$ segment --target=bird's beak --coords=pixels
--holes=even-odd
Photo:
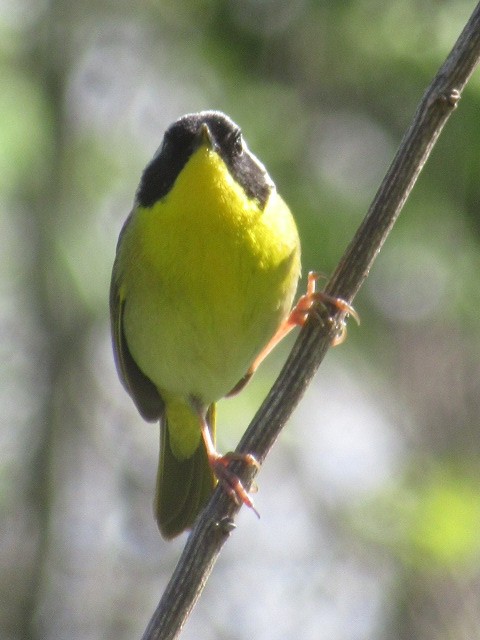
[[[216,145],[214,139],[210,130],[207,124],[203,122],[198,133],[198,137],[199,147],[204,145],[211,150],[215,150]]]

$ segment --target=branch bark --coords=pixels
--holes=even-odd
[[[325,288],[327,294],[351,302],[361,286],[398,216],[443,127],[456,106],[463,89],[479,61],[480,55],[480,3],[474,11],[452,50],[425,93],[392,163],[362,223]],[[234,528],[234,517],[239,509],[225,493],[219,486],[207,506],[198,519],[164,594],[141,640],[171,640],[177,637],[200,595],[221,548]],[[277,380],[239,443],[238,452],[251,453],[262,463],[317,370],[334,338],[341,320],[338,310],[319,304],[303,328]],[[242,468],[242,463],[232,463],[232,467],[248,488],[251,484],[256,470]]]

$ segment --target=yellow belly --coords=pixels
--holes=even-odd
[[[122,296],[125,300],[124,331],[130,351],[138,365],[161,391],[184,398],[195,396],[207,405],[224,396],[246,372],[255,357],[288,313],[296,289],[300,268],[298,235],[290,211],[274,190],[264,210],[259,209],[256,201],[246,199],[244,192],[231,178],[219,157],[202,149],[192,157],[171,192],[151,209],[138,209],[125,231],[121,246],[122,258],[120,264],[129,264],[122,277]]]

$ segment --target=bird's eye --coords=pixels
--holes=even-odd
[[[231,148],[232,154],[237,155],[242,155],[243,151],[243,143],[241,131],[239,127],[230,133],[228,142]]]

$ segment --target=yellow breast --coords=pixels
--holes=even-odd
[[[300,254],[297,230],[288,207],[273,189],[265,208],[261,209],[257,201],[249,198],[232,177],[222,159],[213,151],[202,146],[192,155],[167,196],[150,208],[138,208],[126,228],[119,251],[122,255],[119,264],[128,266],[120,276],[125,304],[124,329],[129,348],[138,365],[160,390],[182,397],[196,396],[208,404],[224,396],[244,374],[255,357],[289,311],[296,288],[300,270]]]

